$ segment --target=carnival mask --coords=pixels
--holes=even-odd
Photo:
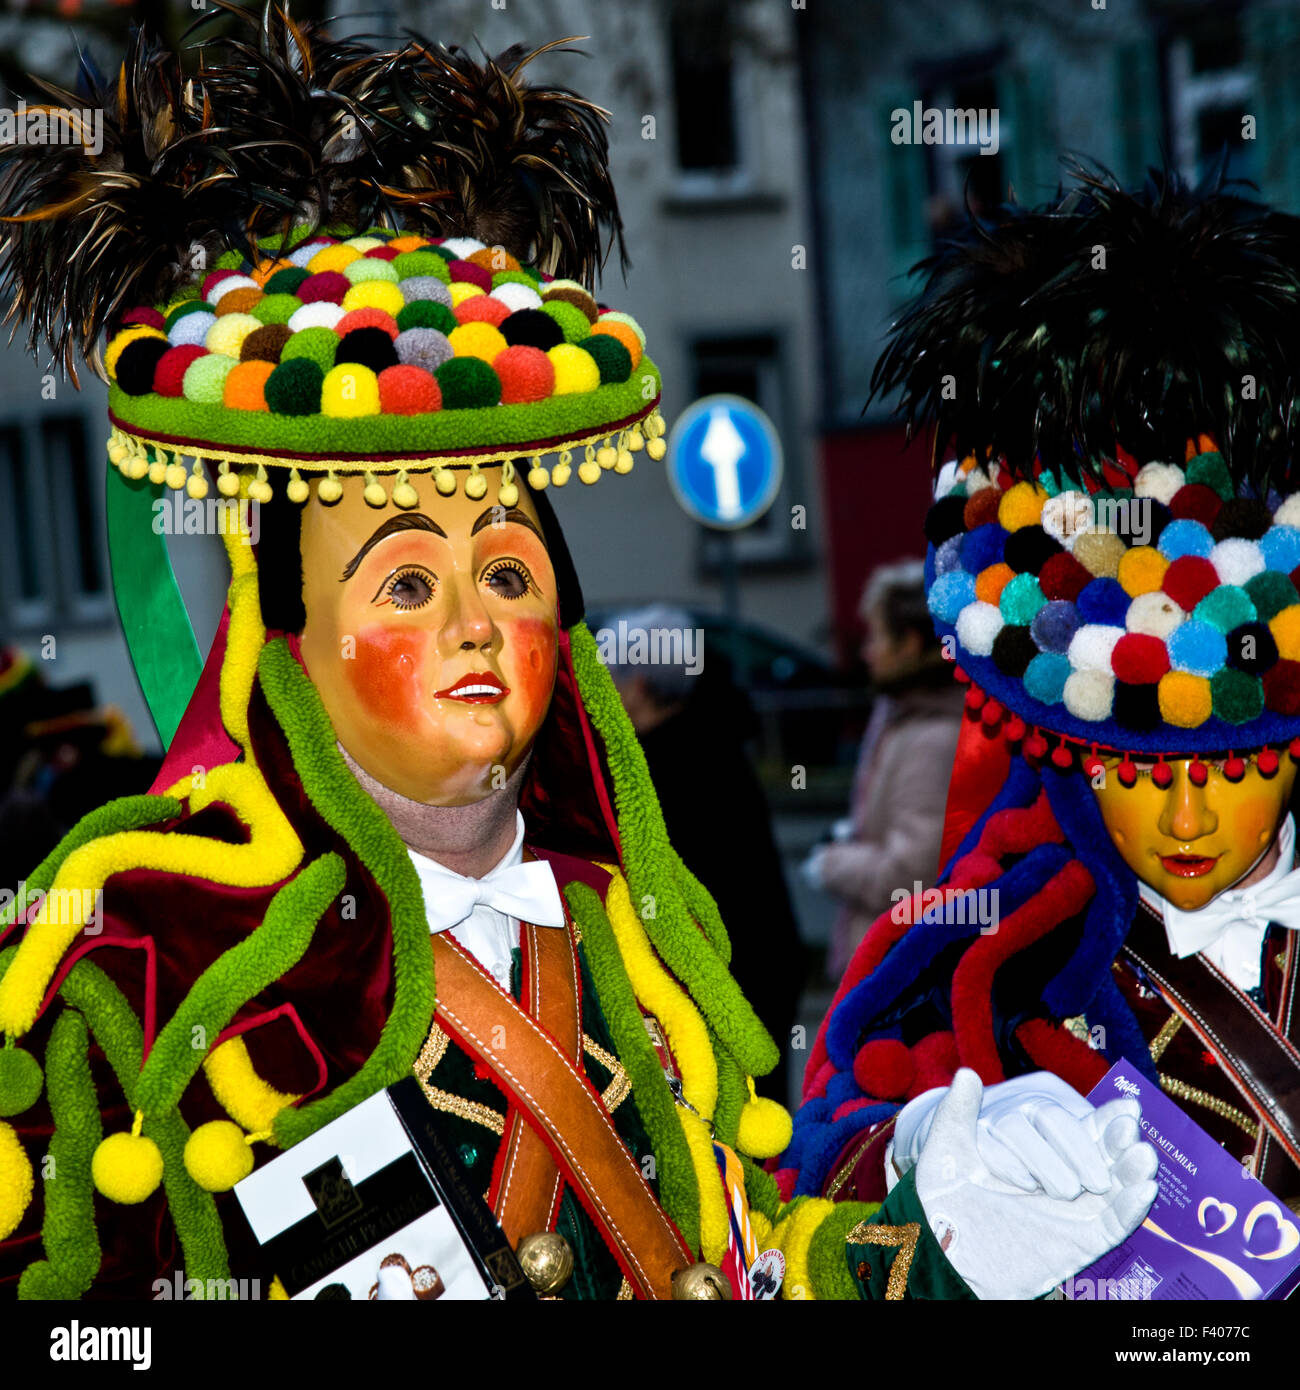
[[[1182,911],[1196,911],[1241,880],[1271,847],[1288,807],[1296,777],[1295,760],[1267,749],[1259,756],[1235,760],[1237,765],[1226,767],[1225,760],[1191,759],[1134,761],[1127,770],[1133,785],[1119,775],[1120,759],[1103,759],[1105,778],[1094,775],[1091,782],[1106,828],[1122,859],[1141,880]]]
[[[304,509],[301,542],[306,623],[300,640],[303,659],[343,747],[359,766],[385,786],[418,803],[463,805],[485,798],[519,767],[547,713],[557,672],[557,583],[534,505],[525,490],[510,510],[495,503],[496,487],[476,501],[460,489],[446,498],[428,488],[419,507],[409,511],[376,511],[363,500],[363,479],[352,477],[337,504]]]

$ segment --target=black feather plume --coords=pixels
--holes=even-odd
[[[1126,193],[1108,173],[1074,162],[1067,165],[1074,185],[1041,208],[1003,207],[988,226],[975,221],[915,269],[927,274],[924,288],[893,326],[872,378],[872,399],[899,393],[909,429],[935,421],[940,443],[982,457],[990,450],[1022,477],[1033,473],[1034,460],[1068,475],[1099,472],[1120,446],[1141,461],[1183,459],[1186,440],[1202,432],[1214,437],[1234,474],[1259,488],[1288,479],[1295,448],[1300,365],[1300,222],[1234,192],[1219,175],[1194,189],[1168,171],[1152,171],[1142,189]]]
[[[196,41],[197,70],[187,76],[181,56],[138,31],[115,79],[85,98],[47,84],[50,118],[67,130],[87,106],[103,111],[103,148],[77,142],[0,146],[0,295],[9,301],[7,321],[27,325],[31,351],[43,337],[75,382],[75,355],[83,355],[101,376],[99,339],[127,309],[159,302],[229,247],[256,258],[256,243],[292,225],[403,228],[436,236],[471,235],[552,271],[590,283],[612,237],[622,250],[621,224],[608,170],[604,112],[564,89],[526,86],[519,73],[540,52],[517,48],[483,61],[418,40],[394,51],[371,51],[355,41],[331,39],[319,26],[297,23],[272,0],[256,11],[220,0],[190,31],[224,14],[234,21],[233,33]]]
[[[519,259],[591,286],[612,245],[618,244],[621,268],[627,267],[621,220],[608,167],[607,112],[564,88],[527,84],[521,71],[538,56],[574,41],[562,39],[533,50],[517,44],[496,56],[476,59],[459,47],[441,47],[417,37],[392,60],[389,77],[390,105],[387,110],[394,131],[407,148],[390,192],[405,204],[405,224],[434,236],[471,236],[489,245],[502,245]]]

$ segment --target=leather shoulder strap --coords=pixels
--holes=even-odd
[[[529,1125],[545,1141],[561,1171],[611,1249],[638,1298],[670,1299],[672,1274],[693,1262],[689,1248],[654,1196],[590,1082],[551,1035],[480,971],[448,932],[433,936],[438,995],[436,1019],[464,1050],[488,1067]]]
[[[1201,954],[1181,959],[1171,953],[1159,922],[1146,910],[1140,910],[1121,953],[1146,976],[1213,1053],[1229,1079],[1295,1163],[1300,1164],[1300,1052],[1253,1002]]]

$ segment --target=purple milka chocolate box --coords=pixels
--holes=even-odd
[[[1062,1285],[1065,1298],[1127,1300],[1273,1300],[1285,1298],[1300,1284],[1300,1219],[1130,1063],[1120,1060],[1089,1095],[1095,1106],[1129,1095],[1140,1101],[1143,1136],[1155,1148],[1159,1158],[1157,1198],[1144,1222],[1130,1238]]]

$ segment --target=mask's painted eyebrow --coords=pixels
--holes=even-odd
[[[446,539],[446,533],[435,521],[420,512],[411,512],[392,517],[380,525],[366,541],[345,568],[341,578],[341,583],[351,578],[370,549],[389,536],[404,530],[421,530],[431,532]]]
[[[499,517],[505,522],[512,522],[523,525],[534,532],[545,547],[545,539],[531,519],[521,510],[517,508],[506,511],[502,518],[499,505],[487,508],[475,521],[470,531],[471,537],[492,523]]]

